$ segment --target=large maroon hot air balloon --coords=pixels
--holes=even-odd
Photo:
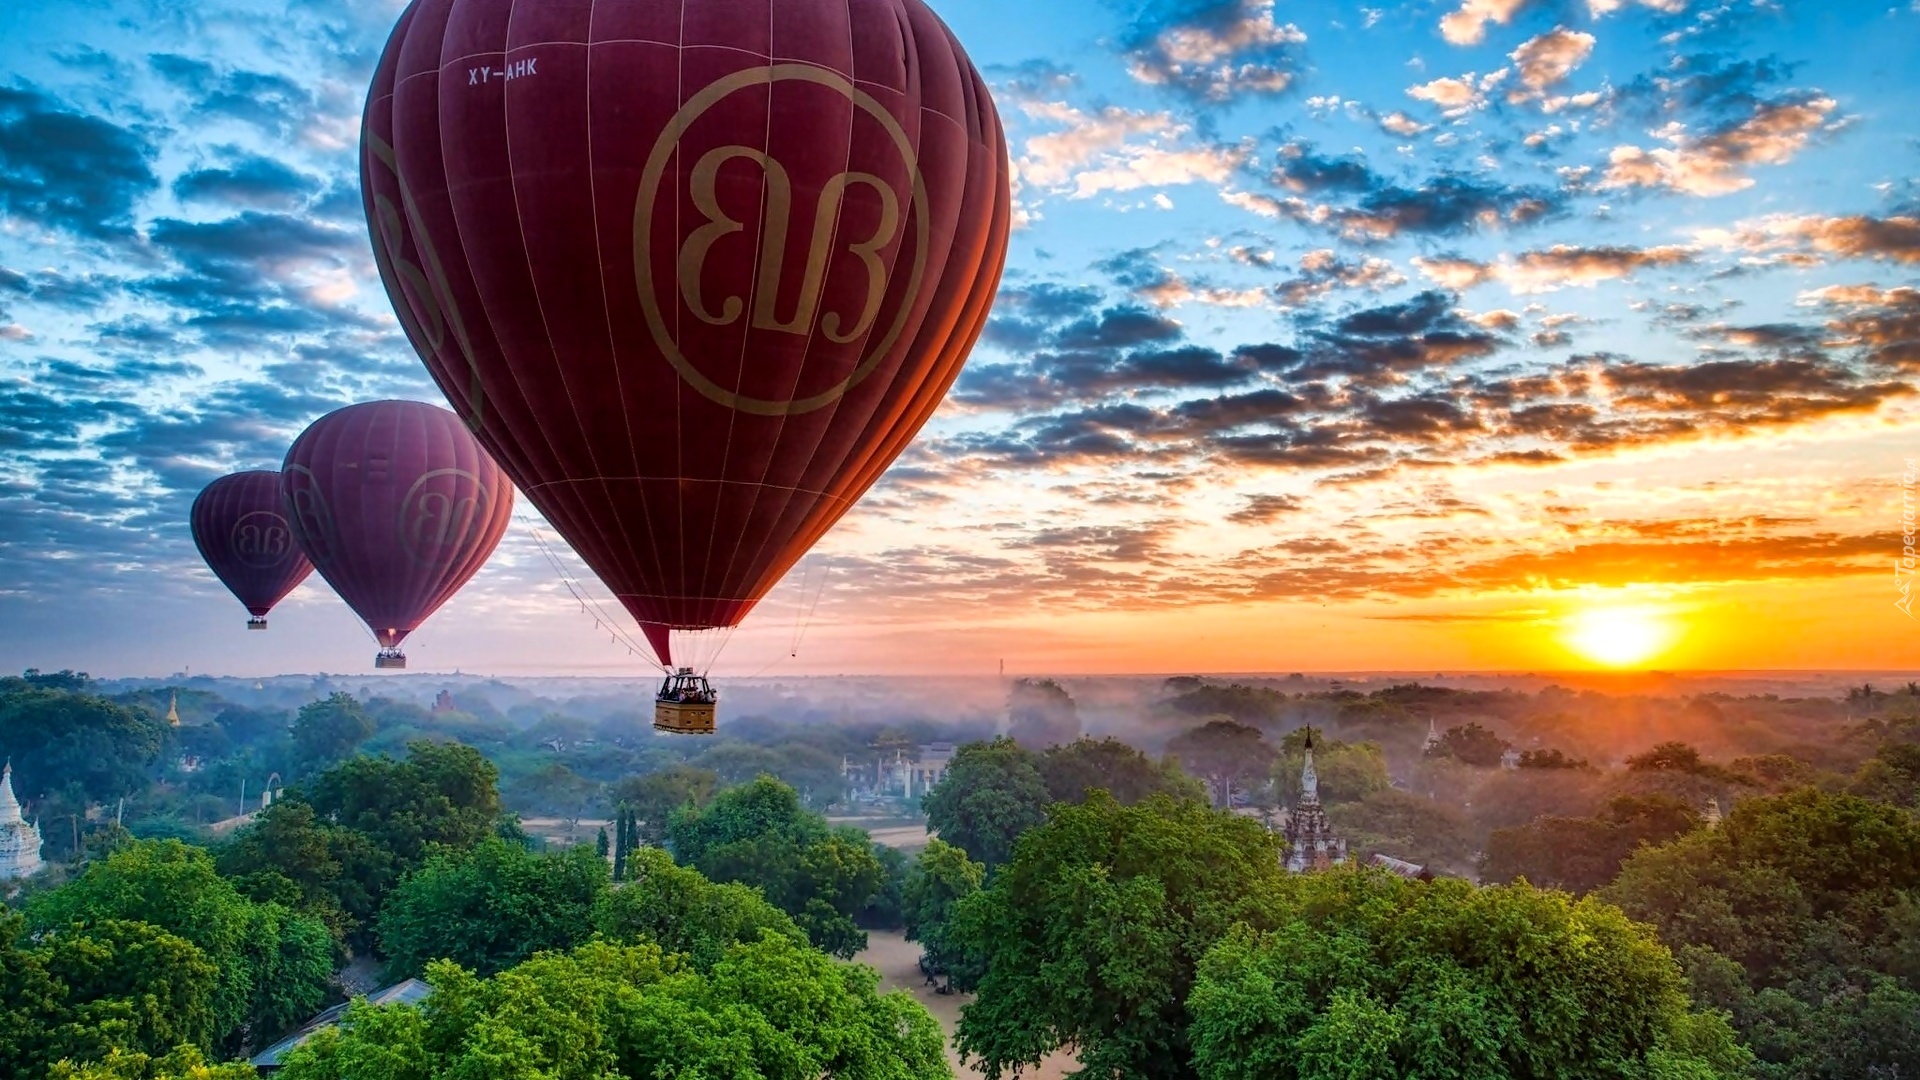
[[[210,568],[250,613],[248,629],[266,630],[268,612],[314,569],[296,543],[282,507],[279,472],[262,470],[235,473],[215,479],[195,499],[190,513],[191,530],[196,544]]]
[[[989,91],[949,30],[921,0],[415,0],[402,15],[377,68],[362,127],[362,184],[377,261],[401,322],[444,393],[497,460],[641,624],[667,664],[669,630],[733,626],[881,475],[940,403],[981,330],[1003,266],[1011,210],[1005,140]]]
[[[373,631],[381,647],[376,667],[406,667],[400,643],[472,577],[493,551],[511,519],[513,487],[456,416],[440,407],[409,401],[378,401],[349,406],[317,419],[289,448],[281,476],[281,493],[296,540],[322,576]]]

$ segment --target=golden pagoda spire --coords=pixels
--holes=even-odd
[[[169,708],[165,718],[169,725],[176,728],[180,726],[181,720],[177,710],[177,691],[174,691],[171,696]]]

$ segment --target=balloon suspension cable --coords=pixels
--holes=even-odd
[[[778,655],[747,677],[758,678],[790,659],[797,658],[798,650],[813,622],[815,613],[830,579],[833,567],[831,557],[809,556],[807,568],[797,586],[798,594],[794,602],[795,621],[788,651]]]
[[[663,674],[671,674],[671,670],[656,659],[650,646],[636,641],[622,629],[620,622],[604,608],[600,602],[580,580],[569,573],[559,557],[530,519],[524,515],[516,515],[549,563],[560,582],[580,606],[583,614],[594,616],[596,629],[608,631],[611,645],[624,646],[629,655],[638,657]]]

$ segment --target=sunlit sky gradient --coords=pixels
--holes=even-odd
[[[1022,219],[992,326],[944,409],[889,476],[737,634],[717,673],[1037,672],[1552,669],[1623,664],[1671,668],[1915,668],[1920,625],[1896,607],[1905,461],[1920,452],[1920,4],[1686,0],[1476,0],[1402,5],[949,0],[937,6],[991,80],[1009,129]],[[0,669],[78,667],[105,674],[370,669],[373,644],[316,576],[258,633],[196,558],[185,521],[192,495],[222,471],[277,465],[289,439],[317,415],[354,399],[437,396],[386,307],[363,230],[355,165],[359,109],[372,64],[400,5],[390,0],[61,0],[0,10],[8,70],[0,79]],[[407,642],[416,668],[507,673],[644,671],[557,582],[526,523],[461,595]]]

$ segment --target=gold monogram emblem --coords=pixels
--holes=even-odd
[[[253,511],[241,517],[230,531],[230,545],[243,564],[256,569],[266,569],[276,566],[286,559],[292,548],[291,532],[287,521],[281,514],[269,511]]]
[[[785,63],[741,70],[707,85],[682,106],[656,140],[643,172],[635,207],[633,255],[641,307],[656,345],[682,378],[712,401],[743,412],[769,416],[804,414],[832,403],[870,374],[900,340],[924,276],[930,233],[927,193],[912,143],[896,119],[878,101],[837,73],[804,64]],[[722,387],[700,372],[682,353],[663,315],[652,269],[652,217],[666,168],[686,131],[713,106],[735,92],[789,80],[820,85],[841,94],[885,129],[911,176],[914,253],[905,290],[893,319],[870,341],[857,367],[841,382],[809,397],[783,400],[750,397]],[[714,326],[732,325],[746,314],[747,301],[736,294],[720,300],[717,309],[703,292],[702,269],[715,243],[745,228],[720,207],[717,190],[720,168],[741,158],[757,163],[765,178],[764,208],[749,327],[756,329],[808,335],[817,321],[823,336],[837,344],[850,344],[873,331],[890,281],[880,254],[899,234],[902,214],[899,197],[888,183],[871,173],[848,170],[825,183],[812,213],[812,231],[795,308],[786,318],[777,309],[794,209],[792,183],[784,166],[759,149],[729,144],[704,153],[688,173],[689,195],[704,221],[685,239],[676,256],[678,296],[697,319]],[[842,206],[850,189],[864,185],[880,198],[880,219],[872,235],[844,247],[864,265],[867,288],[858,312],[819,311]]]
[[[430,563],[444,555],[444,546],[465,538],[474,521],[486,510],[489,493],[478,477],[467,470],[448,468],[427,472],[412,484],[403,500],[398,523],[403,548],[414,562]],[[424,486],[442,478],[452,478],[438,487],[452,486],[452,494],[444,490],[422,490]]]

